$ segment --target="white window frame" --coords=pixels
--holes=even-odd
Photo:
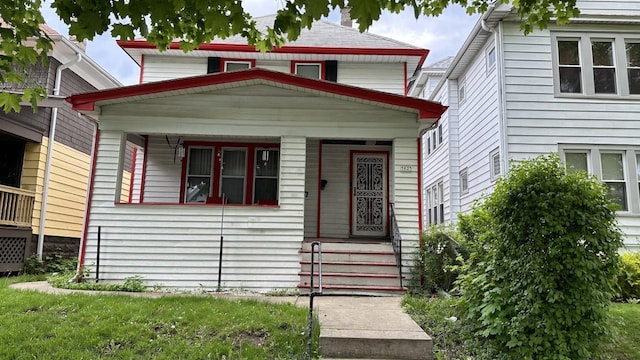
[[[497,148],[492,151],[491,151],[489,155],[490,177],[491,181],[495,181],[501,176],[503,172],[503,168],[500,153],[499,148]],[[499,166],[499,169],[497,173],[495,170],[495,166],[496,158]]]
[[[461,194],[468,194],[469,190],[469,184],[468,169],[466,168],[459,172],[460,186],[460,190]]]
[[[565,169],[569,169],[567,166],[568,164],[566,160],[566,155],[567,153],[574,154],[584,154],[586,155],[587,163],[587,172],[591,174],[593,170],[593,167],[591,163],[591,157],[590,150],[580,149],[568,149],[564,151],[563,152],[561,158],[562,161],[565,165]]]
[[[640,213],[640,175],[637,170],[638,162],[637,156],[640,155],[640,146],[636,145],[631,145],[627,146],[623,145],[591,145],[569,144],[559,144],[559,152],[561,161],[565,162],[565,154],[568,152],[587,152],[588,158],[589,173],[595,176],[599,179],[602,179],[601,157],[601,153],[623,153],[623,167],[627,206],[628,210],[619,210],[617,214],[632,214],[636,215]]]
[[[318,78],[310,78],[319,80],[323,79],[323,63],[319,62],[295,62],[294,65],[294,74],[298,75],[298,67],[301,66],[317,66],[318,68]]]
[[[227,69],[228,64],[244,64],[248,65],[247,69],[251,69],[252,67],[252,62],[250,61],[232,60],[224,60],[224,67],[223,71],[226,72],[228,71],[228,67]],[[235,71],[242,71],[240,70],[232,70]]]
[[[598,32],[590,33],[557,31],[551,34],[551,45],[553,66],[554,88],[554,97],[582,98],[586,97],[604,99],[618,99],[622,97],[629,98],[640,99],[640,94],[630,94],[629,87],[626,48],[626,43],[640,43],[640,35],[634,33],[614,32]],[[580,59],[582,93],[564,93],[560,92],[559,76],[559,59],[558,42],[563,40],[578,41]],[[594,67],[593,62],[592,45],[592,41],[611,41],[613,44],[613,58],[615,70],[616,94],[595,93],[594,77],[593,73]]]
[[[458,88],[458,103],[461,104],[466,100],[466,85],[464,82],[460,82]]]
[[[497,53],[495,44],[492,44],[491,46],[486,49],[485,57],[486,59],[487,69],[487,73],[491,73],[496,67],[497,59]]]

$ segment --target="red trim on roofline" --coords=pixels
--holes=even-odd
[[[428,49],[406,48],[367,48],[357,47],[353,48],[345,47],[332,47],[300,46],[287,45],[273,49],[268,52],[275,53],[310,54],[320,54],[325,55],[329,54],[336,55],[399,55],[420,57],[418,67],[421,67],[429,53]],[[241,52],[259,52],[254,46],[243,44],[215,43],[200,44],[200,46],[194,50],[218,51]],[[157,49],[156,45],[152,44],[145,40],[140,40],[120,41],[116,42],[122,49]],[[173,42],[167,48],[167,50],[180,50],[180,42]]]
[[[192,88],[212,86],[252,80],[261,80],[309,89],[339,95],[392,105],[407,108],[412,108],[418,111],[420,119],[439,119],[447,107],[431,101],[373,90],[327,81],[305,78],[289,74],[258,68],[254,68],[246,70],[224,73],[218,73],[186,78],[182,78],[105,90],[74,95],[66,98],[76,111],[94,111],[96,102],[121,99],[134,96],[140,96],[188,89]]]

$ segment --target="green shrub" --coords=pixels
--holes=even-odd
[[[588,359],[604,336],[608,335],[607,308],[614,291],[613,283],[618,270],[619,260],[618,250],[622,245],[622,237],[616,222],[615,207],[607,196],[607,187],[600,181],[583,173],[566,172],[556,154],[518,163],[497,185],[493,193],[481,204],[476,204],[471,214],[460,216],[460,230],[473,252],[460,277],[462,292],[461,303],[470,325],[467,330],[477,339],[487,358],[502,359]]]
[[[619,297],[623,300],[640,299],[640,253],[623,253],[621,256],[621,270],[619,276],[618,274],[617,282],[619,293]]]
[[[411,280],[409,284],[410,291],[413,293],[423,293],[434,294],[440,291],[448,292],[452,290],[454,283],[458,276],[459,270],[459,266],[462,265],[462,257],[466,254],[455,239],[458,235],[451,230],[443,227],[432,227],[421,234],[421,244],[414,257],[414,262],[411,271]]]
[[[26,259],[23,269],[23,274],[30,274],[34,275],[55,273],[72,272],[76,270],[77,262],[77,258],[65,258],[59,253],[55,252],[48,255],[42,260],[35,254]]]
[[[38,275],[45,274],[45,267],[44,262],[40,259],[38,255],[34,254],[26,259],[23,268],[23,274],[32,275]]]

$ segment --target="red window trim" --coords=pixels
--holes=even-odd
[[[220,149],[227,148],[242,148],[247,150],[247,157],[245,177],[245,198],[243,204],[233,204],[236,205],[262,206],[275,206],[278,204],[254,204],[253,201],[254,194],[253,193],[255,179],[254,176],[255,152],[257,148],[280,149],[280,143],[254,143],[232,142],[215,142],[193,141],[185,141],[183,145],[185,149],[185,155],[182,159],[182,168],[180,194],[179,204],[192,205],[191,203],[185,203],[185,191],[187,166],[189,151],[190,147],[212,147],[214,154],[213,158],[212,191],[211,197],[215,199],[218,197],[220,189],[220,172],[221,160],[217,153]]]
[[[320,80],[325,80],[325,69],[326,65],[325,61],[309,60],[292,60],[290,64],[290,70],[291,74],[297,75],[296,70],[296,65],[299,64],[316,64],[320,65],[320,70],[319,68],[320,76]]]
[[[235,62],[250,63],[249,68],[255,68],[256,66],[256,60],[254,59],[230,58],[221,58],[220,61],[220,72],[226,72],[226,63],[229,62],[233,63]]]

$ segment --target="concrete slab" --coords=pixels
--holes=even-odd
[[[323,357],[340,358],[368,358],[383,359],[387,358],[402,359],[433,359],[432,340],[401,308],[401,297],[364,297],[323,296],[316,298],[314,309],[318,315],[320,326],[320,352]]]

